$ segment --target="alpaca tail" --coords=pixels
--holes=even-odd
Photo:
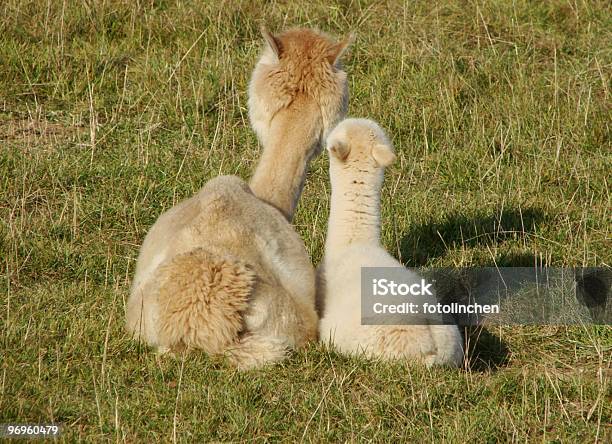
[[[245,335],[235,344],[227,349],[226,356],[230,362],[238,368],[244,370],[259,367],[271,363],[283,360],[287,355],[289,348],[289,344],[284,340],[278,337],[267,336],[250,333]]]
[[[177,256],[160,266],[156,271],[159,284],[158,300],[159,314],[159,348],[177,351],[188,348],[198,348],[210,354],[220,354],[239,340],[239,334],[243,327],[243,312],[247,309],[255,281],[255,273],[237,259],[212,254],[200,248]]]

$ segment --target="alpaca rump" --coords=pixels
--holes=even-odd
[[[331,208],[323,262],[318,271],[320,279],[317,306],[321,316],[320,327],[320,340],[327,341],[341,352],[349,354],[363,354],[372,358],[417,360],[428,365],[444,365],[459,366],[463,360],[462,339],[457,326],[439,325],[361,325],[361,267],[404,267],[382,248],[380,241],[380,194],[383,180],[384,168],[392,164],[396,157],[390,142],[383,130],[375,122],[365,119],[345,119],[328,135],[327,148],[330,154],[330,174],[332,189]],[[407,279],[418,283],[420,276],[406,269]]]
[[[175,257],[158,268],[160,313],[159,320],[159,343],[161,349],[176,352],[192,349],[199,349],[211,355],[223,355],[233,364],[243,370],[277,360],[285,356],[288,350],[288,344],[281,339],[255,334],[242,334],[244,312],[249,308],[249,300],[256,286],[256,274],[240,261],[230,258],[217,257],[201,249],[197,249]],[[298,325],[301,316],[294,316],[292,320],[304,332],[308,331],[308,325]],[[307,340],[316,340],[316,332],[312,330]],[[299,310],[286,310],[295,313]]]
[[[242,313],[247,309],[250,295],[255,281],[255,274],[240,262],[229,258],[218,258],[200,248],[178,256],[158,267],[160,313],[159,320],[159,337],[160,346],[176,351],[186,348],[197,348],[211,354],[218,354],[235,342],[242,327]]]
[[[249,89],[249,104],[251,121],[263,146],[263,153],[249,185],[237,177],[223,176],[210,180],[198,193],[162,214],[148,232],[140,251],[127,308],[127,329],[136,338],[162,351],[193,349],[226,356],[231,363],[241,369],[252,368],[283,359],[289,351],[316,339],[318,319],[315,310],[315,283],[314,270],[303,243],[289,222],[301,193],[309,161],[320,151],[323,134],[346,112],[346,75],[339,67],[339,58],[347,43],[334,43],[329,37],[310,30],[292,30],[278,36],[264,32],[267,45],[255,69]]]

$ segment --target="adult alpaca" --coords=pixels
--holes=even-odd
[[[253,73],[249,89],[250,118],[263,146],[262,156],[249,186],[238,177],[225,176],[212,179],[195,195],[162,214],[147,234],[140,251],[130,297],[127,306],[127,329],[137,338],[157,348],[160,352],[199,349],[211,354],[223,354],[239,368],[250,368],[283,358],[287,351],[316,338],[318,320],[314,307],[314,271],[303,243],[290,224],[303,184],[309,161],[321,151],[322,140],[328,131],[345,114],[348,94],[346,75],[339,65],[339,60],[349,41],[337,43],[324,35],[308,29],[293,29],[276,36],[263,30],[267,45]]]

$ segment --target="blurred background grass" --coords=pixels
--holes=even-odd
[[[124,306],[140,242],[158,215],[220,173],[249,177],[260,151],[248,121],[246,85],[261,46],[260,23],[278,31],[294,25],[316,27],[339,37],[354,31],[357,38],[345,61],[351,89],[350,115],[375,119],[390,132],[400,160],[388,170],[383,195],[383,244],[408,266],[532,265],[581,266],[610,265],[610,85],[612,12],[606,1],[379,2],[351,1],[335,2],[73,1],[5,1],[0,4],[0,332],[0,422],[60,421],[67,440],[272,440],[477,441],[607,441],[611,420],[609,379],[612,335],[609,327],[508,327],[467,333],[468,357],[465,370],[425,369],[409,364],[384,364],[344,358],[315,345],[277,366],[241,375],[219,361],[195,354],[183,360],[161,359],[128,339],[123,330]],[[313,163],[295,221],[315,264],[321,259],[329,207],[328,161],[323,155]]]

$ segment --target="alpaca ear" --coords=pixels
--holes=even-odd
[[[331,65],[335,65],[340,59],[354,40],[354,34],[351,33],[344,39],[340,42],[333,45],[328,49],[327,56],[328,61]]]
[[[393,152],[387,145],[378,144],[373,147],[372,151],[372,155],[375,160],[379,165],[379,166],[386,167],[390,165],[395,162],[396,156]]]
[[[346,144],[340,141],[335,141],[332,145],[328,146],[328,149],[331,155],[332,155],[341,161],[345,161],[348,156],[350,151],[350,147]]]
[[[279,59],[282,53],[282,44],[280,40],[266,29],[264,25],[261,28],[261,33],[268,45],[272,50]]]

